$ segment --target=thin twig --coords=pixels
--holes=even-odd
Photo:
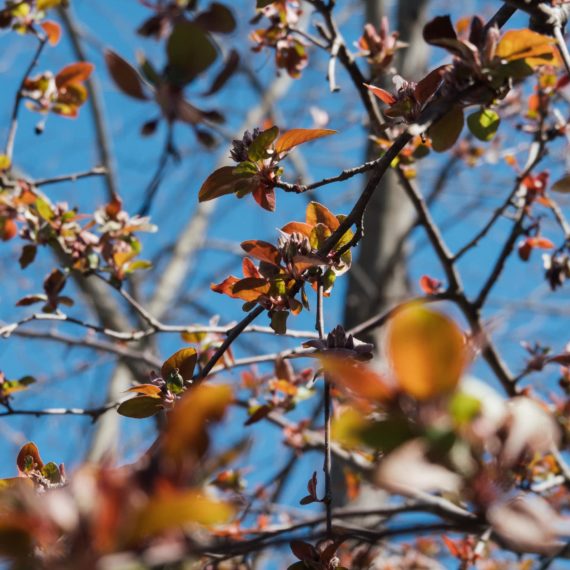
[[[38,45],[30,63],[26,69],[17,91],[11,116],[10,125],[4,154],[11,160],[12,159],[16,134],[18,126],[18,118],[20,106],[23,99],[23,92],[26,80],[36,65],[45,46],[48,40],[47,35],[40,35],[36,33],[35,36],[38,41]]]
[[[97,166],[87,171],[69,174],[48,178],[33,180],[33,185],[37,187],[64,182],[74,182],[80,179],[86,178],[94,176],[106,175],[107,171],[105,167],[101,166]]]

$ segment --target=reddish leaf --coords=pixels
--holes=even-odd
[[[423,106],[435,92],[442,80],[443,76],[449,67],[444,65],[433,70],[425,77],[417,83],[414,94],[419,104]]]
[[[57,88],[60,89],[69,85],[80,83],[89,78],[94,68],[93,64],[86,62],[76,62],[78,63],[71,64],[65,67],[56,75],[55,80]]]
[[[244,277],[258,278],[262,277],[259,271],[253,262],[249,258],[245,257],[242,261],[242,269]]]
[[[269,282],[262,278],[245,278],[237,281],[232,287],[231,296],[246,301],[256,301],[260,296],[269,292],[270,286]]]
[[[252,194],[256,202],[264,209],[272,212],[275,211],[275,193],[273,188],[267,188],[261,184],[256,186],[252,192]]]
[[[279,266],[281,259],[281,255],[275,246],[267,242],[260,240],[249,240],[241,243],[241,247],[248,255],[276,266]]]
[[[436,279],[432,278],[427,275],[423,275],[420,279],[419,283],[421,288],[425,294],[430,295],[434,295],[442,291],[442,282]]]
[[[555,247],[554,243],[549,239],[542,236],[538,236],[532,237],[526,240],[532,248],[545,249],[551,249]]]
[[[202,202],[211,200],[224,195],[231,194],[237,191],[239,187],[243,183],[245,178],[251,178],[251,175],[243,176],[245,175],[234,174],[234,167],[229,166],[225,166],[213,172],[202,185],[199,192],[199,201]]]
[[[24,473],[33,470],[40,470],[43,468],[44,464],[40,456],[37,446],[32,442],[28,442],[19,451],[16,462],[19,472]]]
[[[5,218],[0,220],[0,234],[2,241],[7,241],[13,238],[17,235],[18,231],[17,226],[15,222],[12,218]]]
[[[318,561],[320,557],[315,547],[308,543],[300,540],[293,540],[290,544],[291,551],[299,560],[304,561]]]
[[[434,45],[441,45],[438,40],[445,39],[457,40],[457,36],[451,20],[450,15],[440,16],[435,18],[426,24],[423,31],[424,40],[428,43]]]
[[[228,276],[225,280],[218,284],[211,284],[210,288],[214,291],[219,293],[228,295],[233,296],[232,290],[235,283],[239,281],[238,277],[232,276]]]
[[[104,57],[110,74],[117,87],[125,94],[136,99],[143,100],[149,99],[145,93],[143,81],[136,69],[120,56],[111,50],[105,50]]]
[[[393,105],[397,101],[396,97],[389,92],[379,87],[374,86],[367,84],[363,85],[368,88],[373,94],[383,102],[388,105]]]
[[[297,146],[313,140],[331,135],[336,133],[336,130],[326,129],[292,129],[281,134],[275,143],[275,151],[280,154],[288,151]]]
[[[16,306],[29,306],[41,302],[47,302],[47,295],[28,295],[17,301]]]

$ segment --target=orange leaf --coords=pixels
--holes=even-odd
[[[148,396],[154,398],[160,398],[162,393],[160,388],[153,384],[143,384],[135,386],[128,389],[127,391],[132,393],[136,393]]]
[[[199,191],[199,201],[202,202],[211,200],[221,196],[234,193],[238,189],[238,185],[244,180],[244,176],[234,175],[234,167],[226,166],[215,170],[205,181],[202,185]]]
[[[320,223],[324,225],[333,232],[338,228],[340,224],[336,216],[322,204],[315,202],[310,202],[306,210],[306,223],[312,226]]]
[[[555,247],[552,241],[544,237],[540,236],[532,237],[526,240],[530,247],[534,248],[543,249],[551,249]]]
[[[387,340],[388,351],[397,381],[402,391],[419,400],[427,399],[451,392],[456,388],[465,365],[466,358],[463,333],[451,319],[420,304],[416,304],[400,311],[393,317]]]
[[[210,288],[212,291],[228,295],[233,297],[232,290],[235,283],[239,281],[238,277],[232,276],[228,276],[225,280],[218,284],[211,284]]]
[[[57,45],[60,39],[61,35],[61,30],[60,26],[55,22],[50,20],[46,20],[40,24],[40,25],[46,34],[49,44],[53,46]]]
[[[325,371],[336,384],[348,389],[356,395],[367,400],[377,402],[385,402],[391,399],[394,392],[393,387],[389,385],[385,379],[368,367],[354,360],[329,356],[325,356],[320,358],[321,363]]]
[[[316,139],[331,135],[336,133],[336,130],[326,129],[292,129],[281,134],[275,143],[275,151],[280,154],[281,153],[286,152],[297,146]]]
[[[241,247],[248,255],[276,266],[279,266],[281,260],[281,256],[277,248],[273,245],[267,242],[260,240],[249,240],[241,243]]]
[[[381,88],[367,84],[363,85],[368,88],[371,92],[383,102],[388,105],[393,105],[397,100],[391,93]]]
[[[0,237],[3,241],[7,241],[11,239],[17,235],[18,231],[17,226],[14,220],[10,218],[4,218],[4,220],[0,219]]]
[[[280,228],[283,232],[288,234],[299,233],[307,237],[310,237],[312,229],[312,226],[306,223],[302,222],[291,222]]]
[[[187,391],[177,403],[168,419],[168,424],[163,436],[164,440],[164,451],[166,455],[176,460],[180,460],[187,454],[199,457],[204,454],[208,446],[207,425],[212,422],[221,421],[233,397],[231,388],[226,385],[212,385],[200,384]]]
[[[93,64],[86,62],[76,62],[78,63],[71,64],[65,67],[56,75],[55,80],[57,88],[60,89],[68,85],[80,83],[89,78],[94,68]]]
[[[237,281],[232,287],[230,296],[241,299],[247,302],[252,301],[256,301],[260,296],[269,292],[270,286],[267,280],[260,278],[245,278]]]
[[[257,278],[261,277],[259,271],[253,262],[249,258],[245,257],[242,261],[242,270],[244,277]]]

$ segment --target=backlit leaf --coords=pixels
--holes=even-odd
[[[247,151],[249,159],[254,162],[264,159],[268,156],[267,152],[279,134],[279,130],[277,126],[273,126],[261,132],[252,142]]]
[[[288,151],[297,146],[316,139],[332,135],[336,133],[336,130],[326,129],[293,129],[283,133],[277,140],[275,144],[275,151],[280,154]]]
[[[337,218],[330,210],[320,203],[314,202],[310,202],[306,210],[306,223],[313,226],[319,223],[323,224],[328,227],[331,231],[335,231],[340,224]]]
[[[166,380],[177,368],[180,374],[185,380],[189,380],[192,378],[196,362],[198,357],[195,348],[184,348],[179,350],[167,359],[162,366],[161,373],[162,378]]]
[[[127,391],[130,392],[145,395],[154,398],[160,398],[162,393],[160,387],[154,384],[142,384],[131,387]]]
[[[376,86],[365,84],[363,85],[368,89],[379,99],[383,102],[388,105],[393,105],[397,101],[396,97],[386,90]]]
[[[19,451],[16,462],[18,469],[21,473],[26,473],[34,469],[41,470],[44,465],[39,453],[37,446],[32,442],[28,442]]]
[[[234,174],[234,167],[226,166],[218,169],[211,174],[202,185],[199,192],[199,201],[202,202],[211,200],[224,195],[231,194],[237,191],[239,187],[243,182],[245,178],[250,178],[252,175]]]
[[[80,83],[89,78],[94,68],[93,64],[86,62],[76,62],[78,63],[71,64],[63,68],[55,77],[56,86],[60,89],[69,85]]]
[[[467,124],[472,134],[478,139],[482,141],[487,142],[493,139],[497,131],[500,124],[500,117],[496,112],[490,109],[483,109],[470,114],[467,120]]]
[[[53,46],[57,45],[60,39],[61,35],[61,27],[56,22],[49,20],[44,20],[40,25],[44,31],[48,39],[49,45]]]
[[[502,37],[496,49],[496,55],[499,59],[510,61],[518,59],[524,59],[531,58],[530,64],[545,63],[551,63],[555,53],[554,48],[555,41],[554,38],[540,34],[525,28],[517,30],[508,30]]]
[[[267,262],[274,265],[279,265],[281,260],[281,256],[277,248],[273,245],[267,242],[260,240],[249,240],[241,243],[241,248],[249,255],[259,260]]]
[[[398,311],[392,320],[387,341],[389,354],[397,382],[403,392],[419,400],[423,400],[451,392],[456,388],[466,362],[463,334],[454,322],[448,317],[419,304]]]

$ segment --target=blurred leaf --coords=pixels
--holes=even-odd
[[[169,75],[174,82],[180,85],[188,83],[211,66],[217,58],[218,52],[212,41],[199,25],[189,21],[183,20],[176,24],[167,42],[168,68]]]
[[[393,417],[388,417],[384,420],[371,423],[367,426],[363,427],[360,434],[361,441],[365,444],[384,453],[389,453],[401,445],[415,436],[412,426],[404,416],[395,416]]]
[[[461,425],[469,423],[480,413],[482,408],[481,401],[474,396],[463,392],[455,393],[449,404],[449,411],[453,420],[457,425]]]
[[[556,181],[553,185],[551,189],[553,192],[566,193],[570,193],[570,175],[567,175],[562,178]]]
[[[228,7],[221,3],[213,2],[206,10],[198,14],[194,21],[197,25],[198,24],[210,32],[219,33],[230,33],[234,31],[236,27],[236,22],[233,13]]]
[[[476,138],[482,141],[487,142],[493,139],[497,131],[500,124],[500,117],[496,112],[490,109],[483,109],[469,115],[467,122],[469,129]]]
[[[43,466],[41,470],[42,475],[47,479],[48,479],[50,483],[54,484],[58,484],[62,482],[61,472],[58,466],[53,462],[49,462]]]
[[[117,409],[118,414],[128,417],[139,419],[151,417],[163,409],[163,407],[160,400],[155,397],[145,396],[139,396],[122,402]]]
[[[181,461],[185,455],[193,456],[197,458],[201,457],[207,449],[209,442],[207,431],[209,423],[221,421],[229,404],[232,400],[233,396],[231,388],[226,385],[213,385],[199,384],[186,392],[176,404],[168,419],[168,424],[163,436],[165,454],[176,461]]]
[[[463,128],[464,120],[463,109],[457,104],[446,114],[440,119],[429,127],[428,134],[431,138],[432,142],[432,148],[437,152],[444,152],[453,146],[459,137]]]
[[[239,55],[237,51],[232,49],[229,54],[225,62],[223,67],[214,78],[210,87],[203,95],[207,96],[211,95],[219,91],[234,74],[237,70],[239,66]]]
[[[193,377],[194,370],[198,357],[196,350],[193,348],[184,348],[179,350],[167,359],[162,366],[161,373],[162,378],[166,380],[177,369],[184,380],[189,380]]]
[[[288,151],[297,146],[316,139],[332,135],[336,133],[336,130],[326,129],[293,129],[283,133],[277,140],[275,144],[275,151],[280,154]]]
[[[233,516],[235,511],[234,507],[227,503],[210,498],[196,490],[187,490],[189,491],[154,495],[139,513],[132,532],[131,540],[136,541],[156,536],[168,530],[180,528],[192,523],[196,523],[205,526],[211,526],[229,522]]]
[[[378,402],[385,402],[391,399],[394,392],[393,387],[388,384],[385,379],[370,368],[356,361],[349,359],[327,356],[319,358],[325,371],[335,383],[351,391],[356,395],[369,401]]]
[[[397,312],[393,317],[387,340],[388,352],[398,384],[403,392],[419,400],[427,399],[451,392],[456,388],[466,363],[463,333],[451,319],[420,304],[416,304]]]
[[[32,263],[35,259],[37,252],[37,246],[32,244],[28,244],[23,247],[22,252],[19,259],[20,266],[23,270]]]
[[[553,63],[552,61],[555,56],[555,42],[554,38],[540,34],[525,28],[517,30],[509,30],[505,32],[498,44],[495,55],[500,59],[510,61],[518,59],[527,59],[530,65],[534,65],[542,63]]]
[[[41,197],[37,197],[35,203],[36,210],[37,210],[40,217],[47,221],[51,221],[54,217],[54,213],[49,203]]]
[[[110,50],[105,50],[104,55],[105,61],[112,79],[123,93],[133,98],[141,100],[147,100],[148,98],[145,91],[142,79],[134,67],[116,53]]]
[[[0,155],[0,170],[4,171],[9,169],[11,165],[11,159],[7,155],[1,154]]]

